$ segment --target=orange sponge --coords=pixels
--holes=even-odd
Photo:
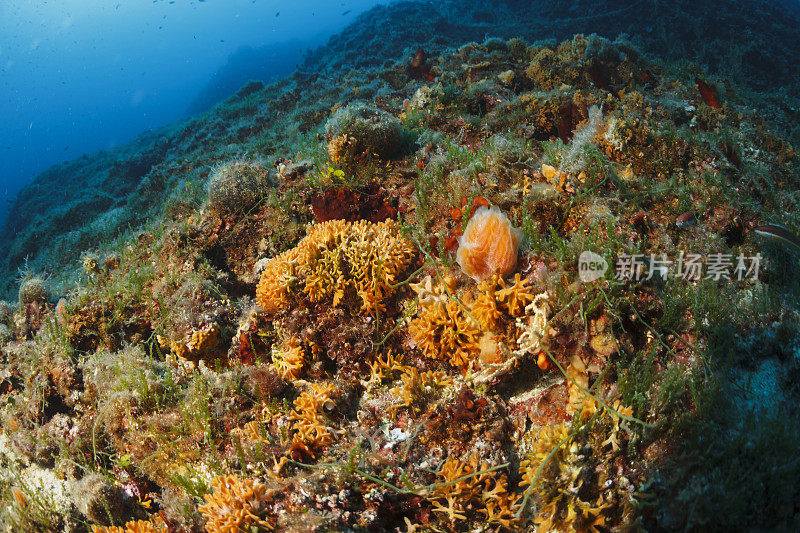
[[[463,234],[458,240],[459,247],[456,256],[458,262],[463,272],[472,278],[479,282],[496,274],[503,276],[510,274],[516,267],[519,245],[523,234],[521,230],[513,226],[507,216],[496,206],[487,207],[482,206],[475,213],[469,221]]]

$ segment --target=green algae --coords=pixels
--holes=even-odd
[[[509,477],[509,490],[520,499],[530,493],[519,484],[518,465],[527,453],[519,436],[567,420],[579,449],[568,451],[587,495],[609,502],[606,525],[697,528],[715,524],[713,510],[723,508],[728,525],[785,526],[794,491],[779,488],[798,471],[790,456],[798,440],[788,407],[798,393],[791,383],[797,285],[790,275],[791,258],[769,251],[765,280],[650,281],[613,280],[613,271],[591,285],[577,282],[579,252],[592,249],[612,264],[623,254],[756,253],[761,249],[748,237],[725,239],[737,217],[750,224],[766,216],[797,223],[783,208],[796,205],[796,162],[783,134],[744,118],[760,116],[742,97],[717,110],[703,103],[687,68],[664,69],[631,52],[627,45],[578,36],[553,50],[500,41],[468,45],[441,55],[437,64],[446,80],[434,99],[417,98],[422,82],[399,77],[394,98],[382,99],[382,107],[419,138],[377,171],[366,161],[354,163],[360,179],[322,179],[331,162],[320,128],[336,105],[352,100],[322,83],[302,97],[293,92],[304,79],[299,74],[230,101],[166,134],[169,148],[154,138],[145,150],[162,182],[150,171],[142,212],[159,220],[95,251],[89,271],[55,273],[57,283],[79,279],[60,313],[46,308],[35,325],[25,307],[43,298],[21,299],[14,315],[14,338],[3,347],[3,424],[26,462],[53,460],[52,468],[71,480],[100,471],[117,486],[134,486],[146,495],[108,518],[115,523],[160,510],[182,527],[203,527],[197,508],[215,476],[233,472],[252,477],[281,476],[287,491],[285,527],[306,519],[329,529],[406,527],[406,521],[457,529],[480,525],[486,513],[471,507],[461,519],[434,512],[429,493],[497,471]],[[473,287],[456,268],[448,242],[466,222],[463,212],[479,196],[509,211],[526,233],[520,268],[549,299],[548,370],[523,356],[516,367],[479,386],[444,363],[424,359],[406,329],[418,301],[406,285],[430,276],[444,287],[440,296],[467,308]],[[380,190],[425,258],[409,279],[392,286],[400,296],[372,321],[352,311],[297,299],[296,305],[269,319],[253,305],[255,285],[265,261],[295,246],[314,217],[310,204],[321,189],[362,191],[370,184]],[[293,406],[307,384],[278,377],[270,363],[285,336],[296,337],[311,360],[303,380],[334,385],[336,391],[319,416],[337,439],[303,462],[292,454]],[[269,190],[248,182],[218,203],[204,195],[206,181],[239,150],[267,161],[266,147],[281,157]],[[400,366],[445,372],[454,383],[419,404],[398,405],[392,398],[397,368],[372,387],[363,385],[390,349]],[[569,412],[563,397],[570,385],[572,356],[585,358],[590,397],[626,426],[605,443],[615,425]],[[570,86],[554,92],[536,85],[537,75],[508,90],[490,80],[511,67],[521,78],[537,55],[537,74],[551,62]],[[491,465],[463,479],[436,482],[446,458],[463,457],[466,450],[478,450]],[[617,96],[586,78],[586,56],[604,58],[623,85]],[[573,160],[571,191],[545,182],[540,165],[567,166]],[[47,503],[33,517],[45,529],[62,523],[65,511]],[[184,190],[186,177],[195,177],[194,199],[163,210],[163,199]],[[142,156],[126,155],[113,171],[129,177],[141,173]],[[615,349],[592,342],[597,322],[606,320]],[[317,130],[289,132],[279,140],[280,126],[301,116]],[[698,228],[677,228],[674,218],[688,210],[697,214]],[[758,408],[771,391],[787,405],[772,412]],[[369,75],[344,72],[340,83],[362,88]],[[518,398],[539,393],[537,383],[551,383],[534,408]],[[552,468],[542,468],[543,484],[560,487]],[[187,359],[209,331],[220,337]],[[527,509],[525,526],[532,530],[539,510]],[[608,489],[589,473],[599,468],[611,483]],[[285,112],[284,122],[272,122],[266,110]],[[759,508],[770,512],[762,523],[750,522]],[[746,498],[763,485],[769,488],[749,503]],[[312,161],[308,171],[293,165],[303,158]],[[559,135],[556,119],[564,122],[566,142]],[[589,110],[602,102],[602,119]],[[689,106],[698,121],[684,120]],[[357,521],[366,509],[373,522]],[[54,442],[60,453],[43,453]],[[736,460],[747,466],[726,470]]]

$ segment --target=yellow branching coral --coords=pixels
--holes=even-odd
[[[465,461],[461,458],[447,458],[437,475],[441,480],[441,484],[436,485],[430,497],[435,512],[442,513],[453,523],[470,518],[471,513],[480,514],[488,524],[499,525],[510,529],[517,523],[516,514],[519,497],[509,492],[506,475],[488,471],[490,467],[489,463],[481,460],[477,454],[473,454]]]
[[[395,356],[390,349],[384,359],[379,355],[371,362],[367,362],[370,369],[370,377],[368,381],[364,382],[366,386],[377,386],[381,384],[383,380],[392,378],[396,373],[401,372],[407,368],[401,363],[401,356]]]
[[[502,288],[496,292],[497,298],[504,306],[506,311],[510,316],[517,317],[524,312],[527,305],[534,301],[535,296],[531,291],[532,288],[528,278],[522,279],[520,275],[516,273],[514,284],[510,287],[506,287],[504,280],[501,278],[497,279]]]
[[[231,435],[240,437],[244,442],[253,443],[260,443],[267,442],[260,433],[260,423],[255,420],[247,422],[242,428],[235,428],[231,430]]]
[[[536,299],[528,278],[523,278],[516,273],[514,285],[507,287],[504,278],[497,276],[493,276],[480,284],[478,288],[479,291],[472,306],[472,313],[486,329],[495,327],[499,318],[505,314],[511,317],[520,317],[525,311],[526,306]]]
[[[155,518],[154,521],[150,521],[140,520],[127,522],[124,527],[116,526],[105,527],[101,526],[92,526],[92,533],[168,533],[168,526],[159,518]]]
[[[538,514],[535,520],[537,532],[566,531],[599,531],[596,526],[604,526],[606,520],[603,511],[612,505],[605,501],[601,492],[597,489],[586,492],[594,494],[589,502],[579,497],[585,477],[581,475],[585,465],[578,453],[578,443],[571,438],[566,423],[555,426],[541,428],[533,443],[532,451],[520,465],[521,485],[533,485],[531,489],[538,507]]]
[[[217,477],[211,483],[212,493],[205,495],[206,503],[198,508],[207,521],[205,528],[208,533],[238,533],[242,531],[274,531],[276,526],[276,519],[270,512],[269,505],[273,500],[276,493],[275,489],[269,489],[261,482],[251,479],[243,479],[234,474]]]
[[[427,357],[449,361],[452,365],[457,367],[468,368],[480,351],[479,343],[480,331],[477,323],[470,318],[458,302],[454,300],[445,302],[435,301],[430,305],[423,308],[418,317],[412,320],[409,325],[409,332]]]
[[[620,415],[628,417],[633,417],[633,408],[624,406],[619,400],[615,400],[611,406],[614,412],[607,409],[606,412],[610,417],[613,423],[607,439],[602,442],[603,446],[611,445],[614,452],[618,451],[620,447],[618,436],[621,430],[627,430],[627,428],[623,426],[623,419]]]
[[[274,313],[288,305],[289,284],[297,279],[296,268],[301,256],[301,252],[308,247],[299,248],[305,240],[304,238],[298,246],[277,256],[268,262],[263,271],[256,291],[257,301],[262,308],[269,313]]]
[[[568,443],[569,429],[567,425],[563,423],[555,426],[545,426],[540,429],[532,444],[532,451],[520,465],[520,474],[523,479],[521,485],[530,485],[535,482],[537,473],[545,462],[552,451],[560,444],[561,445],[555,456],[545,465],[552,468],[558,463],[558,459],[562,459],[565,454],[565,447]],[[540,472],[540,478],[546,478],[546,472]]]
[[[330,396],[334,389],[332,384],[310,384],[308,391],[304,391],[294,402],[294,409],[289,416],[293,423],[292,427],[294,431],[290,453],[294,458],[302,458],[306,456],[314,457],[320,449],[333,443],[335,435],[332,429],[327,426],[322,415],[323,411],[329,411],[333,408],[334,403]]]
[[[566,369],[568,394],[569,394],[568,409],[575,416],[580,416],[580,422],[586,422],[601,408],[601,404],[589,391],[588,373],[585,365],[577,353],[571,359]],[[627,428],[622,426],[624,417],[633,417],[633,408],[624,406],[619,400],[606,400],[606,407],[602,413],[604,422],[612,422],[608,438],[602,442],[603,446],[611,445],[613,451],[617,452],[620,448],[618,437],[620,431]]]
[[[269,366],[274,370],[284,379],[293,381],[299,378],[302,371],[307,362],[305,352],[298,339],[294,337],[288,337],[282,344],[281,348],[273,347],[272,354],[272,364]]]
[[[498,321],[503,314],[498,303],[496,292],[497,280],[497,275],[483,282],[479,286],[479,292],[472,304],[472,310],[473,315],[481,324],[484,329],[494,329],[497,325]]]
[[[427,357],[444,360],[465,370],[471,369],[479,371],[472,377],[480,382],[485,382],[510,369],[517,358],[527,353],[529,348],[533,348],[533,337],[536,333],[536,343],[543,336],[546,319],[546,293],[535,295],[529,280],[517,274],[513,285],[508,286],[500,276],[495,275],[480,283],[476,292],[466,294],[458,301],[452,294],[452,289],[446,290],[440,285],[434,285],[429,277],[418,284],[410,285],[417,292],[419,305],[417,315],[409,324],[409,333]],[[520,349],[513,351],[514,336],[507,336],[516,327],[524,332],[516,339]]]
[[[393,394],[401,398],[404,406],[410,406],[426,397],[429,397],[437,391],[448,386],[452,385],[452,380],[448,378],[444,372],[440,371],[427,371],[420,373],[415,367],[405,367],[401,379],[402,383],[392,390]]]
[[[257,299],[262,308],[271,313],[288,308],[290,291],[303,291],[311,301],[321,301],[330,299],[335,306],[340,304],[349,293],[355,295],[362,310],[372,313],[383,311],[383,301],[393,293],[394,285],[401,281],[400,277],[414,261],[416,253],[413,243],[401,236],[399,228],[393,220],[377,223],[366,221],[349,222],[338,219],[310,226],[307,234],[296,247],[274,258],[266,265],[257,288]]]
[[[334,390],[334,386],[331,384],[313,383],[309,385],[309,389],[303,392],[294,402],[295,410],[292,415],[293,419],[296,412],[312,412],[319,413],[323,410],[329,410],[333,407],[334,403],[330,395]]]

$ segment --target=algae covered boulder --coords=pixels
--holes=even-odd
[[[0,324],[9,324],[12,318],[13,310],[8,302],[0,300]]]
[[[94,522],[106,525],[120,521],[124,511],[124,504],[122,491],[111,481],[96,473],[90,473],[80,480],[72,483],[72,497],[76,506],[84,516]]]
[[[365,151],[383,158],[390,158],[401,152],[404,144],[403,129],[399,121],[387,112],[359,103],[353,103],[338,110],[331,116],[326,125],[326,137],[328,141],[344,136],[354,141],[360,151]]]
[[[261,162],[242,159],[230,161],[220,165],[214,169],[208,187],[208,209],[218,213],[226,213],[247,212],[255,206],[266,197],[268,188],[272,185],[272,181],[269,170]]]
[[[39,277],[31,277],[22,283],[19,290],[19,301],[20,307],[34,303],[44,303],[50,298],[50,294],[43,280]]]

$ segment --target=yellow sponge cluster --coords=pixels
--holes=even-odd
[[[276,257],[266,265],[257,288],[257,299],[262,308],[271,314],[288,308],[292,291],[302,291],[313,302],[330,299],[335,307],[350,296],[355,298],[363,310],[374,314],[383,310],[383,302],[393,291],[393,285],[400,281],[400,277],[413,262],[416,256],[414,244],[400,235],[400,229],[394,221],[375,223],[367,221],[349,222],[338,219],[310,226],[307,234],[296,247]]]
[[[161,336],[157,336],[157,340],[162,348],[167,349],[182,359],[189,361],[197,361],[213,357],[220,343],[220,328],[215,324],[209,324],[199,329],[195,330],[188,334],[183,340],[178,342]]]

